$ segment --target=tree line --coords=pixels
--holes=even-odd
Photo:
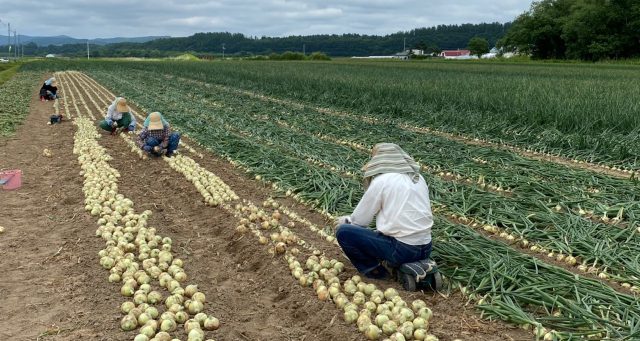
[[[427,53],[438,52],[444,49],[464,49],[472,37],[483,37],[493,47],[510,27],[509,23],[492,23],[452,25],[439,25],[434,27],[414,29],[382,36],[354,34],[297,36],[279,37],[253,37],[238,33],[221,32],[215,33],[197,33],[188,37],[158,39],[144,43],[121,43],[105,45],[90,45],[91,55],[98,57],[165,57],[190,52],[199,55],[216,55],[222,53],[223,43],[226,56],[247,56],[281,54],[287,51],[300,52],[311,52],[320,51],[330,56],[353,56],[388,55],[400,52],[405,48],[424,49]],[[86,44],[77,44],[40,46],[28,43],[25,47],[25,55],[41,55],[52,54],[68,56],[86,56]]]
[[[636,0],[541,0],[533,3],[530,10],[517,17],[510,29],[498,44],[505,49],[531,55],[534,59],[574,59],[591,60],[616,59],[640,57],[640,1]]]

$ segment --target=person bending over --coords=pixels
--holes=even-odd
[[[41,102],[42,101],[49,100],[54,100],[58,97],[57,94],[57,82],[55,78],[56,77],[51,77],[51,78],[45,81],[42,86],[39,93]]]
[[[336,236],[338,242],[343,251],[359,272],[370,278],[383,279],[391,277],[387,267],[394,269],[405,263],[414,262],[428,258],[432,250],[431,230],[433,219],[429,196],[429,189],[424,179],[419,173],[419,165],[395,143],[380,143],[373,148],[371,160],[363,167],[365,192],[357,206],[351,215],[338,218]],[[376,218],[376,228],[372,229],[367,226]]]
[[[130,131],[135,132],[136,122],[135,117],[133,116],[125,98],[117,97],[107,109],[107,113],[104,120],[103,120],[98,124],[103,130],[110,131],[113,136],[121,131],[127,132]]]
[[[180,139],[180,134],[177,132],[172,132],[169,124],[163,117],[161,113],[157,112],[151,112],[145,120],[142,130],[138,136],[138,146],[149,154],[156,156],[162,156],[171,157],[175,152],[177,150]]]

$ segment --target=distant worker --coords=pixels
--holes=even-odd
[[[351,215],[338,218],[336,236],[339,245],[358,271],[368,277],[379,279],[392,278],[386,266],[392,269],[397,269],[403,264],[427,260],[431,252],[431,229],[433,221],[428,187],[424,179],[419,173],[419,164],[396,144],[388,143],[381,143],[374,146],[371,159],[363,168],[365,193]],[[376,230],[367,227],[376,216]]]
[[[50,100],[54,100],[58,97],[57,94],[57,82],[55,78],[56,77],[52,77],[50,78],[44,82],[40,90],[39,96],[41,101]]]
[[[164,155],[167,157],[172,157],[178,147],[180,139],[180,134],[177,132],[172,132],[169,124],[163,117],[161,113],[157,112],[152,112],[146,117],[142,130],[138,136],[138,146],[146,152],[155,156],[160,156]]]
[[[99,123],[100,128],[104,130],[109,131],[114,135],[122,131],[127,132],[134,132],[136,127],[136,121],[134,116],[133,116],[125,98],[117,97],[108,108],[107,113],[104,120]]]

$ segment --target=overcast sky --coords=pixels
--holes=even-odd
[[[428,27],[441,24],[451,24],[510,21],[530,7],[531,0],[330,0],[323,1],[259,0],[146,0],[142,1],[122,0],[0,0],[0,30],[5,29],[7,21],[22,34],[35,36],[67,35],[78,38],[104,38],[120,36],[128,37],[154,35],[187,36],[197,32],[214,32],[225,31],[257,36],[278,36],[335,33],[387,34],[419,27]]]

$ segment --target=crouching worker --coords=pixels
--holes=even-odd
[[[148,153],[155,156],[163,156],[170,157],[174,154],[178,147],[180,136],[179,132],[172,132],[168,123],[159,112],[154,112],[149,114],[145,120],[143,128],[141,132],[138,136],[138,142],[139,147]]]
[[[130,131],[135,132],[136,122],[135,117],[131,114],[131,110],[125,99],[118,96],[108,108],[107,113],[104,120],[103,120],[98,124],[103,130],[110,131],[113,136],[121,131],[127,132]]]
[[[371,160],[363,167],[365,193],[351,215],[338,218],[336,236],[337,240],[343,251],[359,272],[370,278],[381,279],[392,278],[387,267],[395,269],[403,264],[426,259],[430,256],[432,246],[431,239],[431,229],[433,222],[428,187],[424,179],[419,173],[419,165],[395,143],[380,143],[373,148]],[[376,218],[376,229],[367,228],[375,216]]]
[[[54,76],[44,82],[41,88],[39,93],[40,99],[41,101],[50,100],[55,100],[57,97],[57,82]]]

